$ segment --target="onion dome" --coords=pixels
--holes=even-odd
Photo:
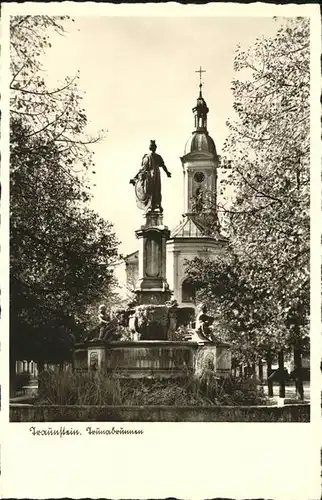
[[[187,142],[185,146],[184,154],[186,155],[193,152],[208,152],[212,153],[216,155],[216,149],[215,144],[213,140],[207,132],[194,132]]]

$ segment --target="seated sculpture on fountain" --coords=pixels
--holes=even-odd
[[[117,325],[116,321],[111,320],[111,319],[107,313],[106,306],[104,305],[99,305],[99,312],[98,316],[99,322],[99,340],[117,340],[121,337],[117,332]]]
[[[176,311],[178,307],[178,303],[176,299],[172,299],[165,304],[169,307],[168,314],[168,332],[167,334],[168,340],[173,340],[174,337],[177,329],[178,324],[178,320],[177,316]]]
[[[98,318],[99,322],[100,329],[99,330],[99,339],[103,339],[105,335],[107,328],[110,322],[110,319],[107,313],[105,305],[100,305],[99,308]]]
[[[199,339],[199,340],[212,342],[215,343],[216,339],[211,326],[215,318],[207,314],[207,308],[206,304],[201,306],[201,311],[198,315],[196,319],[196,333]]]

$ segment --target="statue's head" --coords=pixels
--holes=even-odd
[[[150,140],[150,145],[149,147],[150,151],[155,152],[157,148],[157,146],[155,142],[155,140]]]
[[[106,312],[106,306],[103,304],[99,306],[99,312]]]

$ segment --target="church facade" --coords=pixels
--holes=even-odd
[[[187,277],[185,271],[185,262],[198,257],[211,259],[216,255],[224,251],[228,240],[220,234],[219,224],[217,230],[210,233],[201,221],[199,215],[201,209],[200,202],[204,193],[211,193],[213,197],[213,202],[216,206],[218,168],[220,163],[220,159],[217,153],[215,144],[208,131],[207,124],[207,118],[209,110],[202,94],[202,86],[200,82],[200,89],[196,105],[193,109],[194,129],[191,136],[186,143],[183,156],[181,158],[184,189],[182,219],[171,232],[166,244],[166,276],[170,289],[173,293],[173,298],[177,301],[179,306],[186,306],[195,307],[195,296],[194,287]],[[134,289],[139,275],[139,265],[138,250],[128,255],[125,260],[127,286]]]

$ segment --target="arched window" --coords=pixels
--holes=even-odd
[[[191,302],[195,303],[195,286],[191,280],[189,279],[185,279],[182,284],[182,302],[191,303]]]

